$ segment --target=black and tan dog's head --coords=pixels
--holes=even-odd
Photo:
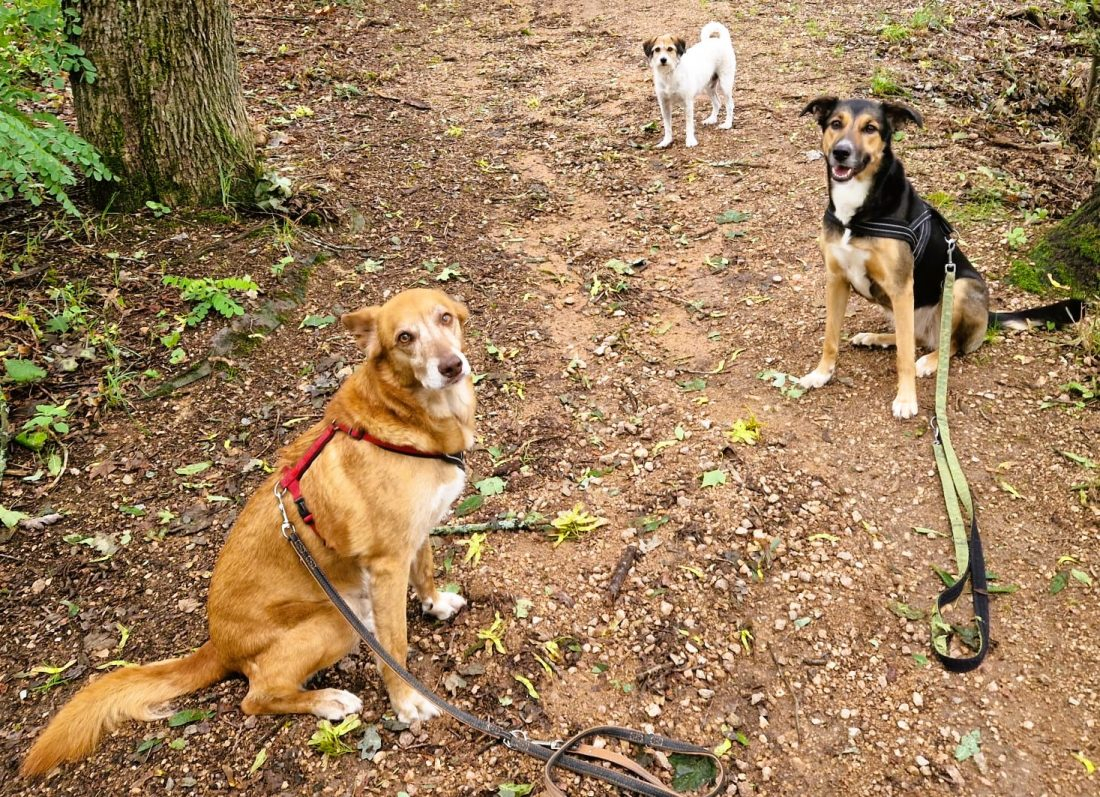
[[[898,103],[858,99],[841,100],[831,96],[822,96],[813,100],[805,106],[800,115],[813,114],[823,132],[821,149],[827,159],[830,179],[842,183],[862,174],[865,178],[873,175],[891,151],[891,142],[895,129],[909,122],[922,126],[924,121],[917,111]]]
[[[643,50],[650,67],[656,70],[675,70],[681,56],[685,53],[687,48],[685,40],[679,37],[675,37],[670,34],[664,34],[646,40],[643,44]]]

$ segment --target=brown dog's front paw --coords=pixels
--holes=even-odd
[[[900,419],[907,419],[913,417],[917,414],[919,409],[917,401],[915,397],[904,397],[899,394],[897,398],[893,401],[892,408],[894,417]]]
[[[426,721],[440,715],[441,711],[436,705],[418,693],[411,691],[396,699],[390,698],[399,721],[410,725],[418,721]]]
[[[468,604],[465,598],[457,593],[437,592],[435,596],[422,602],[421,606],[424,613],[429,614],[440,620],[448,620]]]

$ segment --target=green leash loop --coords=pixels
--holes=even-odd
[[[963,471],[951,444],[947,410],[947,397],[951,350],[953,295],[956,271],[953,259],[955,240],[949,236],[947,243],[947,259],[942,297],[934,416],[931,421],[935,459],[951,527],[958,577],[954,584],[941,593],[931,614],[931,629],[933,652],[949,671],[963,672],[975,669],[984,659],[989,649],[989,602],[984,558],[973,500]],[[958,599],[969,581],[971,585],[974,613],[979,645],[975,655],[967,657],[954,657],[949,654],[949,640],[955,629],[942,618],[941,609]],[[963,511],[969,519],[970,532],[968,536]]]

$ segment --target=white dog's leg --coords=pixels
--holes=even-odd
[[[723,85],[723,91],[725,98],[726,113],[724,122],[720,126],[721,129],[732,129],[734,109],[734,101],[733,96],[734,82],[732,76],[727,87]]]
[[[694,97],[684,97],[685,128],[685,147],[696,147],[698,143],[694,131]]]
[[[665,148],[671,145],[673,141],[673,136],[671,114],[671,104],[669,100],[659,95],[658,100],[662,118],[663,128],[664,134],[661,142],[657,144],[657,148]]]
[[[718,117],[722,102],[721,95],[717,81],[710,83],[708,95],[712,105],[712,109],[710,114],[703,122],[704,125],[713,125],[717,123]]]

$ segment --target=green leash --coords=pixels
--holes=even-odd
[[[942,299],[935,404],[935,415],[931,422],[933,430],[933,448],[951,527],[958,575],[957,580],[939,595],[931,615],[932,650],[947,670],[965,672],[978,668],[989,650],[989,603],[985,562],[973,500],[964,474],[951,445],[947,411],[947,395],[951,345],[951,324],[956,267],[952,259],[956,241],[950,236],[947,241],[947,259]],[[949,652],[950,639],[958,631],[943,619],[941,611],[960,597],[968,581],[970,581],[978,646],[974,655],[967,657],[952,657]],[[969,536],[964,521],[964,511],[969,520]]]

